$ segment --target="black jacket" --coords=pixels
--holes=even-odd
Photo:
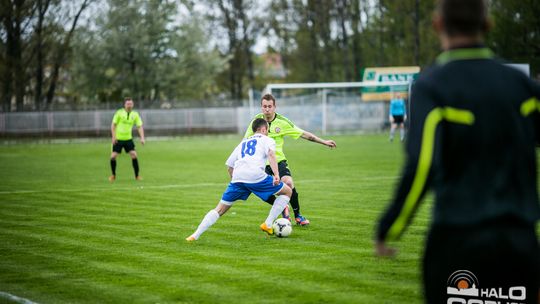
[[[410,128],[406,146],[407,158],[402,177],[391,204],[380,220],[376,236],[378,240],[391,240],[399,237],[410,221],[424,193],[430,188],[434,190],[435,200],[433,224],[456,225],[472,225],[505,217],[513,217],[525,223],[535,223],[540,217],[540,210],[537,187],[537,163],[535,147],[540,141],[540,87],[524,74],[493,59],[493,53],[487,48],[475,47],[450,50],[441,54],[433,67],[423,72],[413,86],[411,95]]]

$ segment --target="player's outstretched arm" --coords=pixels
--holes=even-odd
[[[142,146],[143,144],[144,146],[145,142],[144,130],[142,126],[141,126],[137,127],[137,128],[139,135]]]
[[[274,185],[278,185],[280,180],[279,176],[279,172],[276,158],[275,151],[270,149],[268,152],[268,157],[269,163],[273,173],[273,183]]]
[[[441,128],[431,134],[431,136],[427,141],[433,143],[429,148],[425,148],[425,131],[428,115],[433,115],[437,114],[440,109],[432,100],[436,100],[423,82],[417,82],[413,87],[413,96],[415,96],[415,120],[409,132],[410,136],[406,146],[407,158],[401,178],[393,198],[386,210],[381,216],[377,224],[375,239],[375,251],[378,256],[392,256],[396,254],[396,250],[387,245],[389,241],[397,240],[405,230],[412,220],[419,205],[429,186],[431,177],[433,153],[435,149],[434,145],[438,142],[436,139],[438,133],[442,132]]]
[[[307,131],[304,131],[301,136],[303,138],[307,140],[321,144],[327,146],[331,148],[335,148],[337,147],[335,141],[331,140],[326,140],[322,139],[311,133]]]

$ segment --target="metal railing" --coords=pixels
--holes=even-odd
[[[359,97],[351,96],[334,96],[323,94],[318,98],[312,97],[289,102],[281,98],[277,110],[290,119],[301,128],[315,132],[330,133],[376,130],[383,128],[387,123],[387,117],[388,105],[383,102],[362,102]],[[243,133],[246,129],[254,114],[259,113],[260,108],[252,106],[192,108],[176,109],[137,109],[141,115],[146,133],[150,135],[166,135],[216,133]],[[110,136],[111,121],[115,110],[93,110],[91,111],[61,111],[0,113],[0,137],[47,136]]]

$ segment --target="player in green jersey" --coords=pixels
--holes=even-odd
[[[261,107],[262,113],[256,115],[253,119],[263,118],[269,123],[270,127],[268,132],[268,136],[276,141],[276,158],[277,158],[279,174],[282,182],[288,185],[293,191],[290,203],[293,209],[296,224],[304,226],[310,223],[308,219],[301,215],[300,210],[300,206],[296,189],[290,171],[288,167],[287,160],[283,151],[284,137],[288,136],[295,139],[302,138],[333,148],[337,147],[335,141],[322,139],[311,133],[301,129],[288,119],[282,115],[275,112],[276,108],[275,99],[271,94],[265,94],[261,100]],[[252,136],[253,132],[249,126],[244,137]],[[284,212],[283,216],[289,219],[288,208]],[[267,202],[273,204],[275,197],[271,196]],[[271,168],[267,165],[266,171],[271,173]],[[249,125],[251,126],[253,120]]]
[[[110,159],[112,174],[109,179],[112,183],[116,178],[116,157],[121,153],[123,148],[132,158],[132,163],[136,179],[140,181],[139,171],[139,167],[137,155],[132,137],[132,131],[134,124],[137,128],[142,146],[145,144],[145,140],[142,120],[138,112],[133,111],[133,100],[130,98],[125,98],[124,103],[124,108],[117,110],[113,118],[111,126],[112,142],[112,151]]]

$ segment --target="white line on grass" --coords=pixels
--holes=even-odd
[[[3,194],[24,194],[45,193],[68,192],[84,192],[107,191],[118,191],[142,189],[156,189],[179,188],[192,188],[208,186],[215,186],[224,185],[224,183],[199,183],[197,184],[173,184],[167,185],[145,186],[124,187],[90,188],[59,189],[43,190],[24,190],[4,191],[0,191],[0,195]]]
[[[6,299],[10,301],[12,301],[16,303],[29,304],[37,304],[37,303],[30,300],[13,295],[5,292],[0,291],[0,298]]]
[[[144,186],[144,185],[128,187],[112,187],[86,188],[62,189],[38,190],[22,190],[4,191],[0,191],[0,195],[5,194],[25,194],[48,193],[77,192],[94,192],[117,191],[142,190],[145,189],[161,189],[184,188],[194,188],[212,186],[226,186],[228,183],[196,183],[192,184],[172,184],[166,185]],[[399,178],[396,176],[392,176],[390,177],[365,177],[358,180],[360,181],[389,180]],[[297,184],[318,183],[323,183],[332,182],[335,180],[323,179],[316,179],[312,180],[300,180]]]

